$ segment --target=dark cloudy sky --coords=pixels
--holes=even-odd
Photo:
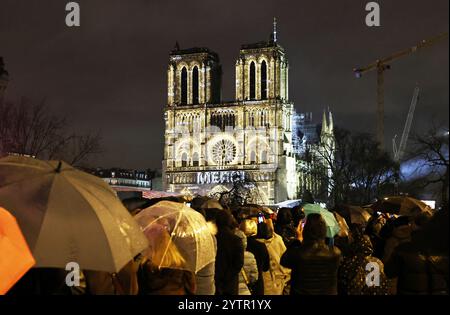
[[[316,120],[320,119],[323,108],[329,106],[334,113],[336,124],[355,130],[373,131],[375,127],[376,74],[371,73],[360,79],[354,79],[352,68],[370,63],[374,60],[415,44],[419,41],[449,30],[448,0],[390,0],[378,1],[381,7],[381,28],[368,28],[365,24],[365,4],[369,1],[351,0],[328,1],[322,0],[275,1],[253,0],[228,1],[202,0],[81,0],[81,28],[68,28],[65,24],[65,0],[0,0],[0,56],[4,56],[11,79],[8,94],[9,99],[24,96],[38,100],[46,97],[53,111],[68,116],[71,126],[79,132],[102,131],[105,154],[94,161],[95,165],[131,168],[160,167],[163,154],[163,108],[166,102],[166,70],[169,52],[177,39],[183,49],[192,46],[206,46],[219,53],[223,68],[223,94],[225,101],[234,98],[234,62],[241,44],[269,39],[273,16],[278,17],[278,41],[285,47],[290,63],[290,96],[298,111],[312,111]],[[420,83],[421,97],[416,111],[413,129],[420,130],[427,127],[433,117],[448,124],[449,104],[448,39],[437,45],[395,62],[386,75],[386,141],[388,149],[395,133],[401,134],[415,84]]]

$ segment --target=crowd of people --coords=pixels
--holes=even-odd
[[[195,198],[190,203],[191,208],[202,214],[214,239],[215,260],[195,273],[181,268],[184,262],[179,250],[174,246],[170,246],[170,233],[162,231],[149,241],[154,250],[152,258],[139,254],[117,273],[85,270],[81,272],[80,286],[71,287],[65,285],[67,270],[51,268],[33,268],[9,291],[8,295],[29,294],[71,294],[162,295],[360,295],[448,294],[448,207],[431,215],[425,212],[414,216],[396,216],[383,213],[374,213],[365,225],[349,223],[349,232],[330,238],[327,234],[327,226],[323,217],[316,212],[305,216],[301,206],[279,209],[275,212],[268,208],[255,205],[253,211],[244,213],[241,209],[231,209],[214,200]],[[156,201],[125,200],[124,204],[133,216]],[[161,261],[167,262],[167,267],[161,268]]]

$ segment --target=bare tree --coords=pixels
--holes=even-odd
[[[433,122],[431,128],[426,132],[422,134],[416,133],[412,136],[412,149],[409,154],[409,158],[419,161],[418,172],[425,174],[416,184],[418,184],[423,188],[433,185],[439,185],[441,189],[440,190],[441,200],[443,204],[448,203],[449,185],[449,128],[442,123],[440,124]]]
[[[67,120],[63,117],[52,114],[44,100],[38,103],[33,103],[22,97],[17,103],[4,101],[0,101],[0,157],[11,153],[30,156],[42,159],[62,159],[73,165],[77,165],[86,160],[91,154],[101,153],[100,142],[100,134],[95,134],[79,135],[69,132]]]
[[[263,202],[257,183],[246,178],[245,179],[239,178],[234,178],[233,181],[232,188],[218,192],[213,197],[217,199],[222,204],[227,206],[231,208],[236,208],[248,204],[259,204],[263,203]]]
[[[370,134],[364,133],[353,133],[348,130],[339,128],[335,128],[334,135],[335,143],[323,143],[311,150],[303,171],[322,183],[322,194],[329,189],[331,193],[330,199],[334,204],[354,202],[355,203],[365,203],[370,202],[373,197],[385,193],[388,187],[392,185],[394,177],[395,164],[387,153],[380,151],[379,147],[377,143]]]

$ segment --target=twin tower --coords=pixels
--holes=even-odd
[[[292,103],[288,99],[288,74],[289,66],[284,49],[277,43],[276,22],[275,20],[273,30],[269,40],[241,46],[240,52],[235,65],[235,100],[227,102],[221,101],[221,83],[222,71],[218,55],[207,48],[180,49],[178,45],[170,52],[168,70],[168,102],[164,112],[165,126],[165,142],[163,166],[164,188],[169,191],[203,195],[219,193],[229,188],[239,179],[254,183],[258,188],[257,199],[254,203],[269,204],[296,197],[298,189],[298,177],[296,173],[296,159],[292,142],[292,128],[295,111]]]
[[[276,23],[274,19],[274,28],[270,40],[248,45],[242,45],[235,67],[235,101],[251,101],[273,99],[288,100],[288,73],[289,65],[283,48],[277,42]],[[175,48],[171,51],[168,72],[168,106],[178,105],[217,104],[221,102],[221,81],[222,73],[220,61],[218,55],[207,48],[198,48],[182,49],[176,44]]]

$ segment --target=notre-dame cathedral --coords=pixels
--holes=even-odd
[[[180,49],[178,43],[170,54],[168,70],[168,102],[164,112],[165,126],[165,144],[163,166],[163,181],[166,191],[205,195],[231,187],[234,181],[241,180],[253,183],[257,186],[259,199],[254,201],[263,204],[274,204],[285,200],[298,198],[304,189],[314,190],[319,184],[301,172],[301,147],[306,144],[305,137],[297,139],[295,124],[299,117],[295,111],[293,103],[289,98],[289,63],[284,48],[277,42],[276,22],[275,20],[270,40],[246,45],[242,45],[235,66],[235,100],[230,102],[221,102],[221,65],[218,55],[207,48]],[[329,142],[333,140],[332,119],[330,114],[330,126],[327,125],[325,114],[320,140]]]

